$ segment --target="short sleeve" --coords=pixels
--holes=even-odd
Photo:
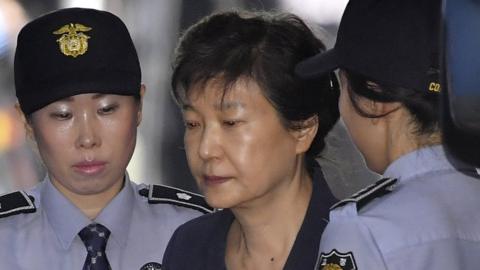
[[[439,270],[464,269],[472,269],[467,266],[480,265],[480,247],[477,242],[469,240],[465,240],[449,238],[445,238],[416,245],[407,246],[403,248],[385,254],[385,260],[389,270],[409,269],[414,270],[432,269]]]
[[[317,261],[317,265],[315,269],[323,269],[327,265],[333,267],[338,265],[342,269],[358,269],[362,270],[387,269],[381,252],[378,248],[377,244],[368,227],[362,223],[360,218],[356,214],[356,210],[353,204],[334,210],[330,214],[330,221],[325,230],[322,236],[320,247],[320,253]]]

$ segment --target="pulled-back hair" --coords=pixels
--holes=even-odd
[[[224,87],[223,95],[241,78],[251,79],[259,85],[263,94],[276,110],[284,126],[289,129],[304,129],[304,121],[318,115],[319,129],[306,157],[314,158],[325,146],[324,139],[339,117],[337,103],[339,94],[335,78],[329,75],[310,81],[303,81],[294,75],[294,67],[298,62],[325,50],[325,46],[311,31],[301,19],[292,14],[257,12],[225,12],[208,16],[189,28],[183,35],[176,50],[172,78],[172,94],[178,104],[183,105],[190,90],[196,85],[205,85],[209,80],[219,78]]]
[[[361,74],[347,69],[342,69],[347,79],[349,87],[348,88],[350,99],[356,111],[363,116],[373,118],[382,117],[389,113],[377,115],[368,113],[361,109],[357,102],[359,96],[372,100],[382,102],[399,102],[408,110],[411,115],[415,129],[416,135],[431,135],[439,130],[439,93],[425,91],[423,92],[392,85],[371,79]]]

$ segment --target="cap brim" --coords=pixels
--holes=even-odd
[[[313,79],[326,74],[334,70],[339,67],[340,63],[335,49],[332,49],[325,52],[316,55],[301,62],[296,66],[295,71],[296,75],[304,79]]]

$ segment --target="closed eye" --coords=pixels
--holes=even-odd
[[[97,110],[97,114],[98,113],[102,115],[107,115],[112,113],[116,111],[119,106],[118,104],[112,104],[101,108]]]
[[[233,127],[238,126],[241,122],[242,124],[242,121],[236,120],[224,120],[223,123],[224,126],[229,127]]]
[[[51,116],[52,117],[58,120],[67,120],[71,118],[72,116],[73,115],[69,112],[55,112],[50,114]]]
[[[184,124],[187,129],[193,129],[200,126],[200,123],[192,121],[184,121]]]

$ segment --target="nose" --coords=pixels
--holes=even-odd
[[[76,147],[80,148],[91,149],[89,148],[97,147],[101,145],[101,139],[98,135],[99,129],[98,130],[96,119],[87,112],[83,112],[81,116],[77,118],[76,124],[78,128],[76,143]]]
[[[198,149],[198,153],[201,159],[206,160],[219,159],[223,153],[222,149],[221,140],[221,132],[217,128],[213,127],[205,127],[201,135],[200,143]]]

